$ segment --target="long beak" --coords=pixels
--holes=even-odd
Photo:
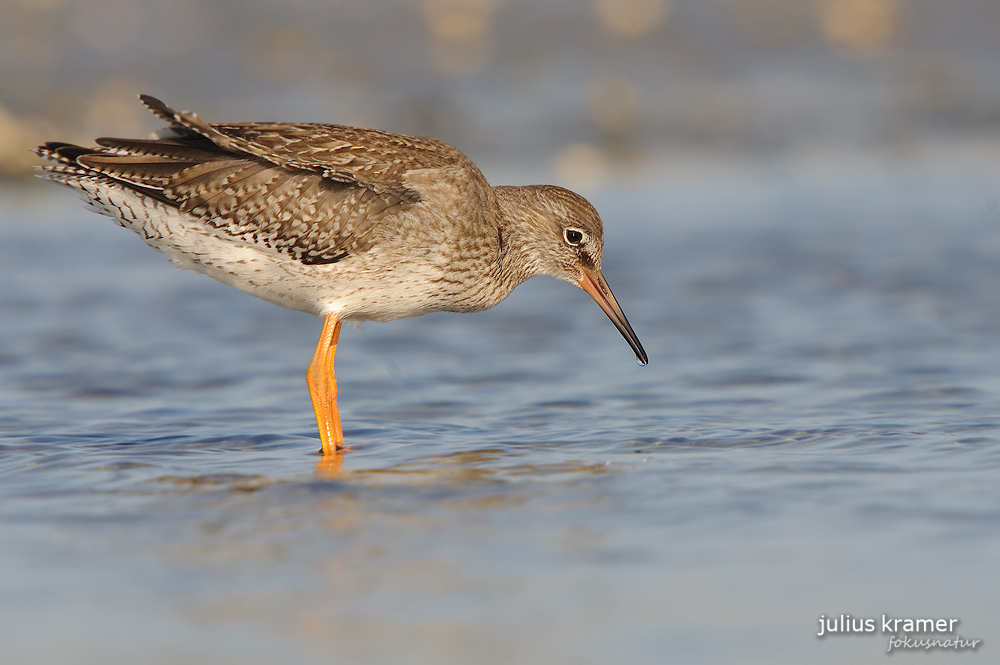
[[[636,355],[637,361],[640,365],[648,364],[648,358],[636,334],[633,330],[600,271],[581,268],[581,278],[578,283],[597,303],[608,316],[629,344]]]

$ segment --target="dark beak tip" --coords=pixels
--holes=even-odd
[[[616,327],[629,344],[636,355],[636,361],[639,366],[644,366],[648,364],[648,357],[638,338],[621,309],[601,273],[583,269],[579,284],[597,303],[612,321]]]

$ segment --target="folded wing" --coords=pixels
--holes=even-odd
[[[166,137],[150,139],[98,138],[98,149],[50,142],[37,150],[38,154],[56,163],[44,169],[48,178],[68,184],[87,179],[104,179],[152,197],[204,221],[206,225],[235,238],[288,254],[306,264],[332,263],[372,246],[381,223],[422,200],[420,192],[404,183],[406,174],[418,167],[473,166],[462,153],[438,141],[333,125],[260,123],[208,124],[194,114],[177,112],[152,97],[142,96],[142,101],[172,128]]]

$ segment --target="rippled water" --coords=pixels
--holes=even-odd
[[[0,243],[0,654],[10,663],[267,663],[278,662],[435,663],[873,663],[886,651],[887,634],[816,637],[819,616],[959,618],[958,635],[985,641],[974,651],[895,654],[925,662],[984,661],[997,645],[1000,539],[1000,223],[997,174],[870,169],[832,175],[694,176],[593,196],[607,226],[606,275],[650,355],[649,367],[636,367],[629,348],[585,293],[554,280],[534,279],[495,309],[479,315],[439,315],[344,330],[337,360],[345,434],[352,447],[339,477],[316,475],[318,439],[303,375],[322,322],[253,299],[195,274],[177,271],[131,234],[84,210],[67,191],[5,190]]]

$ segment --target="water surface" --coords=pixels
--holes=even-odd
[[[819,616],[959,618],[958,635],[985,641],[976,651],[895,654],[924,662],[988,661],[997,641],[1000,541],[1000,219],[996,172],[871,167],[831,173],[698,174],[603,190],[592,196],[607,225],[605,274],[649,353],[649,367],[637,368],[626,344],[584,292],[551,279],[531,280],[495,309],[478,315],[438,315],[344,329],[337,359],[345,435],[351,445],[339,477],[316,475],[318,442],[303,374],[322,323],[175,269],[131,234],[84,210],[67,191],[6,189],[0,229],[0,620],[4,663],[511,663],[803,663],[878,662],[887,646],[885,634],[816,638]]]

